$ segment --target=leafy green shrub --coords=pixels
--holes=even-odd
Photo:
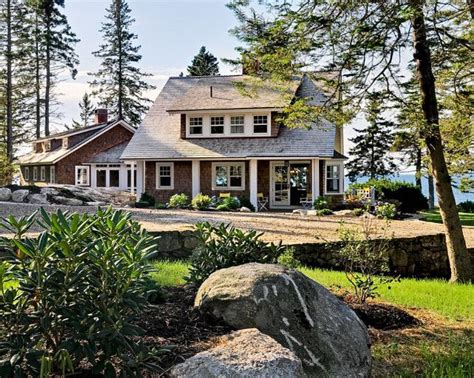
[[[329,203],[330,201],[328,197],[323,196],[319,196],[314,200],[313,204],[313,208],[316,210],[330,209],[329,208]]]
[[[466,200],[467,201],[460,202],[457,206],[459,212],[470,213],[474,213],[474,201]]]
[[[327,208],[322,209],[316,210],[316,215],[321,216],[332,215],[333,213],[333,211]]]
[[[166,209],[169,207],[165,204],[163,203],[159,203],[159,202],[155,204],[155,209],[159,209],[161,210]]]
[[[280,244],[276,245],[272,243],[269,244],[259,239],[262,236],[255,231],[246,232],[229,225],[221,224],[218,228],[205,221],[205,223],[199,223],[195,226],[199,244],[191,258],[191,265],[187,281],[199,284],[208,278],[210,274],[220,269],[240,265],[251,262],[268,263],[276,263],[279,256],[284,252],[285,248]]]
[[[229,211],[237,209],[241,207],[239,199],[236,197],[228,197],[223,199],[221,203],[216,207],[217,210],[222,211]]]
[[[353,213],[351,214],[357,217],[362,216],[366,211],[365,209],[361,208],[356,208],[354,209],[353,209],[351,213]]]
[[[152,293],[146,278],[152,270],[148,260],[155,254],[156,242],[130,215],[121,211],[99,209],[93,215],[61,212],[49,215],[41,208],[41,216],[36,219],[37,215],[16,220],[13,216],[3,220],[1,226],[15,235],[12,239],[0,238],[0,244],[5,245],[10,257],[1,264],[0,275],[0,376],[37,376],[64,375],[76,372],[86,365],[91,367],[90,375],[117,376],[116,368],[120,369],[122,376],[137,376],[143,368],[150,369],[158,368],[153,362],[157,355],[134,337],[143,333],[142,329],[132,323],[134,316],[142,311],[147,304],[147,297]],[[26,234],[35,223],[45,230],[38,236],[27,238]]]
[[[240,196],[239,199],[241,207],[246,207],[252,211],[253,212],[255,211],[255,207],[251,202],[249,198],[245,196]]]
[[[428,201],[419,188],[412,184],[406,182],[384,179],[374,179],[364,183],[359,183],[351,184],[349,190],[354,189],[359,189],[369,187],[374,187],[376,192],[377,199],[383,201],[388,201],[395,200],[400,202],[399,210],[404,213],[412,213],[429,208],[428,207]]]
[[[169,207],[172,208],[185,208],[187,207],[189,203],[189,199],[187,195],[183,193],[179,194],[175,194],[170,198],[169,203]]]
[[[138,208],[144,208],[153,207],[155,204],[155,198],[149,194],[145,192],[144,192],[141,196],[139,201],[135,203],[135,207]]]
[[[392,203],[388,203],[380,202],[375,207],[375,213],[378,218],[387,219],[395,219],[397,215],[397,207],[396,205]]]
[[[398,279],[393,277],[386,275],[389,271],[388,259],[386,257],[390,240],[387,236],[388,228],[388,223],[381,227],[374,225],[369,217],[364,217],[360,231],[343,226],[338,230],[342,246],[339,251],[342,261],[346,277],[353,289],[354,298],[360,303],[365,303],[369,298],[373,298],[377,296],[379,286],[388,284]]]
[[[202,193],[198,193],[192,200],[192,207],[196,210],[208,210],[212,203],[212,199],[207,195],[203,195]]]
[[[297,269],[297,268],[301,267],[301,263],[295,256],[295,251],[293,247],[287,247],[283,253],[278,257],[277,262],[279,264],[285,266],[289,268]]]

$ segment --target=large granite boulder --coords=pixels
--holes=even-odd
[[[322,286],[297,271],[277,265],[252,263],[220,270],[214,273],[202,284],[196,296],[195,305],[204,313],[215,318],[221,319],[236,329],[255,328],[270,336],[294,352],[302,360],[305,371],[310,376],[353,377],[365,377],[370,375],[371,365],[370,340],[366,327],[352,310]]]
[[[295,354],[268,336],[263,334],[256,329],[244,329],[223,337],[219,345],[207,351],[199,353],[173,368],[170,375],[175,378],[204,377],[208,378],[215,377],[229,377],[238,378],[243,377],[290,378],[305,377],[301,362]]]
[[[80,200],[75,198],[69,198],[61,196],[57,196],[53,197],[54,202],[64,205],[71,206],[82,206],[83,204],[84,203]]]
[[[49,204],[48,199],[47,201],[47,196],[48,195],[39,193],[40,194],[32,194],[28,195],[27,200],[29,203],[34,204],[42,204],[46,205]]]
[[[0,188],[0,201],[10,201],[12,194],[11,190],[8,188]]]
[[[21,189],[14,191],[12,194],[12,201],[15,202],[25,202],[29,194],[29,191],[25,189]]]

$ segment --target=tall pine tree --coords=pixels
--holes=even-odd
[[[111,6],[107,9],[106,20],[99,31],[103,34],[104,43],[92,55],[101,59],[101,66],[97,73],[92,75],[96,78],[90,82],[93,89],[93,95],[98,96],[100,104],[108,108],[110,114],[119,119],[123,119],[134,126],[138,126],[149,107],[150,100],[145,96],[144,92],[155,88],[144,80],[149,74],[144,73],[136,66],[142,57],[138,52],[141,46],[133,44],[138,36],[129,30],[135,20],[131,16],[131,10],[125,0],[112,0]]]
[[[75,121],[73,121],[73,128],[85,127],[89,124],[92,117],[94,113],[95,108],[91,99],[88,93],[86,92],[83,96],[82,100],[79,104],[80,112],[80,120],[79,122]]]
[[[365,129],[355,129],[358,135],[349,140],[356,145],[348,151],[352,158],[346,165],[348,172],[348,176],[352,182],[358,177],[367,176],[373,179],[389,175],[397,171],[397,167],[389,153],[393,142],[393,134],[392,136],[393,123],[382,118],[380,114],[382,110],[380,99],[376,95],[372,95],[368,102],[366,114],[366,119],[370,125]]]
[[[193,58],[191,65],[187,69],[190,76],[211,76],[219,74],[219,70],[217,58],[209,52],[207,51],[205,46],[201,46],[199,53]]]

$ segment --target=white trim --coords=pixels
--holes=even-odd
[[[214,138],[218,139],[223,137],[227,138],[250,137],[267,137],[271,136],[271,125],[272,121],[271,112],[258,111],[248,112],[243,112],[241,111],[232,113],[228,111],[224,112],[207,113],[203,112],[199,113],[186,114],[186,139],[210,138]],[[244,133],[234,134],[236,133],[231,133],[231,117],[236,116],[244,116]],[[267,116],[267,133],[254,133],[254,116]],[[224,117],[224,133],[218,134],[211,134],[211,117]],[[202,118],[202,134],[191,134],[190,131],[191,126],[190,121],[191,118]]]
[[[154,162],[159,161],[168,162],[200,160],[201,161],[244,161],[242,160],[248,161],[253,159],[267,161],[283,160],[296,161],[300,162],[302,160],[309,161],[314,158],[320,160],[329,159],[329,157],[313,156],[285,156],[268,156],[260,157],[256,156],[234,157],[225,157],[221,156],[209,157],[204,157],[194,156],[183,158],[133,158],[121,159],[125,161],[129,160],[146,161],[150,161]],[[340,158],[342,159],[331,159],[331,161],[336,161],[343,162],[348,159]]]
[[[33,169],[33,181],[36,181],[34,182],[38,181],[38,170],[37,166],[34,166]]]
[[[275,203],[274,198],[274,187],[275,189],[274,182],[274,168],[278,166],[285,166],[285,162],[283,161],[271,161],[269,165],[270,169],[269,176],[270,189],[269,191],[270,195],[269,204],[271,208],[286,207],[287,207],[291,206],[290,189],[290,184],[289,179],[290,181],[289,172],[290,167],[288,164],[288,175],[287,179],[288,183],[288,202],[287,204],[281,203]]]
[[[129,125],[124,121],[120,120],[106,127],[102,130],[96,134],[95,134],[88,139],[86,139],[68,150],[68,152],[56,159],[51,162],[51,164],[54,164],[63,159],[72,153],[76,151],[94,140],[108,131],[119,125],[132,132],[133,133],[135,133],[135,128]]]
[[[198,160],[193,160],[192,163],[192,196],[193,198],[198,194],[200,193],[200,161]]]
[[[245,191],[245,162],[237,161],[232,162],[214,162],[211,164],[212,174],[212,191],[227,191],[231,190],[240,191]],[[227,167],[227,171],[228,179],[226,187],[219,187],[215,185],[216,179],[216,167],[221,166]],[[241,186],[237,187],[230,185],[230,166],[241,166]]]
[[[30,171],[29,166],[27,166],[25,167],[25,171],[24,180],[26,181],[30,181]]]
[[[174,188],[174,164],[175,163],[172,162],[168,163],[156,163],[156,189],[161,190],[173,190]],[[170,186],[161,186],[160,183],[160,168],[163,167],[169,167],[170,169]],[[163,177],[167,177],[169,176],[165,176]]]
[[[89,186],[90,184],[90,166],[84,165],[79,165],[75,166],[75,185],[80,186]],[[86,175],[87,181],[86,183],[81,183],[79,179],[78,181],[78,171],[83,169],[87,171]]]
[[[41,182],[45,182],[46,180],[46,167],[44,166],[40,166],[40,180]]]
[[[193,110],[181,109],[177,110],[173,109],[171,110],[167,110],[168,113],[173,115],[176,114],[204,114],[202,113],[213,114],[224,113],[228,114],[243,113],[243,112],[248,113],[274,112],[280,112],[285,109],[281,107],[277,108],[263,107],[261,108],[244,108],[222,109],[197,109]]]
[[[56,183],[56,174],[55,167],[56,166],[52,165],[50,167],[50,173],[49,182],[52,184]]]
[[[258,164],[257,160],[253,159],[254,160],[250,160],[249,165],[250,195],[250,201],[255,208],[255,211],[258,211],[258,198],[257,194],[258,190]]]
[[[340,195],[344,194],[344,165],[342,162],[335,160],[326,160],[324,166],[324,175],[323,173],[324,181],[324,195]],[[327,167],[329,166],[338,166],[339,168],[339,191],[337,192],[328,192],[327,189]]]
[[[311,163],[312,171],[312,185],[311,189],[312,197],[312,201],[313,203],[320,194],[320,169],[319,159],[312,159]]]

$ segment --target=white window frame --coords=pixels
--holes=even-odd
[[[45,151],[51,151],[51,140],[47,140],[46,142],[45,140]]]
[[[230,134],[233,135],[245,135],[245,115],[231,115],[230,118]],[[242,118],[243,122],[244,123],[238,124],[234,123],[231,121],[236,118]],[[242,132],[238,133],[237,132],[233,132],[233,127],[242,127]]]
[[[40,181],[45,182],[46,180],[46,168],[45,166],[41,166],[40,169]]]
[[[173,190],[174,188],[174,163],[172,162],[157,162],[156,165],[156,189],[163,190]],[[160,172],[160,168],[162,167],[169,167],[170,169],[170,186],[161,186],[160,183],[160,176],[161,178]]]
[[[25,178],[24,176],[25,181],[29,181],[30,179],[30,170],[28,166],[26,166],[25,169]]]
[[[56,177],[55,166],[53,165],[51,166],[50,167],[50,178],[49,182],[54,184],[55,182],[56,184]]]
[[[82,165],[77,165],[79,166],[75,166],[75,185],[78,186],[89,186],[90,184],[90,166]],[[85,169],[87,173],[86,174],[87,181],[86,183],[82,183],[78,181],[77,177],[78,175],[78,171],[84,169]]]
[[[252,117],[252,133],[255,135],[267,135],[271,129],[271,117],[270,117],[266,114],[253,114]],[[264,132],[255,132],[255,126],[264,126],[262,125],[266,125],[266,131]],[[266,117],[266,123],[255,123],[255,118],[258,117]]]
[[[210,118],[210,126],[209,131],[210,129],[210,135],[215,136],[221,136],[225,135],[226,129],[226,117],[223,115],[211,115]],[[212,130],[213,127],[222,127],[222,133],[213,133]],[[213,124],[213,118],[222,118],[222,124]]]
[[[344,164],[340,162],[326,162],[324,166],[324,193],[328,195],[337,195],[344,194]],[[339,183],[338,188],[339,186],[339,191],[328,191],[327,187],[327,183],[328,179],[335,179],[333,178],[329,178],[328,175],[328,167],[333,167],[335,166],[339,168],[339,178],[338,176]]]
[[[187,132],[188,136],[195,137],[202,137],[204,134],[204,117],[201,115],[197,115],[195,116],[189,116],[188,119],[188,127]],[[192,125],[191,122],[192,119],[198,119],[200,118],[201,120],[201,125],[197,124],[198,125]],[[201,133],[191,133],[191,131],[193,127],[201,127]]]
[[[245,168],[245,162],[216,162],[212,164],[212,191],[228,191],[230,190],[241,191],[245,190],[245,177],[246,173]],[[241,166],[242,177],[241,186],[237,187],[231,186],[230,181],[231,183],[230,176],[230,166]],[[216,167],[226,167],[227,175],[228,179],[227,180],[227,186],[216,186]]]
[[[69,139],[68,137],[64,137],[63,139],[62,137],[62,149],[68,149],[69,147]]]
[[[38,179],[38,170],[36,166],[34,167],[33,168],[33,181],[37,181]]]

